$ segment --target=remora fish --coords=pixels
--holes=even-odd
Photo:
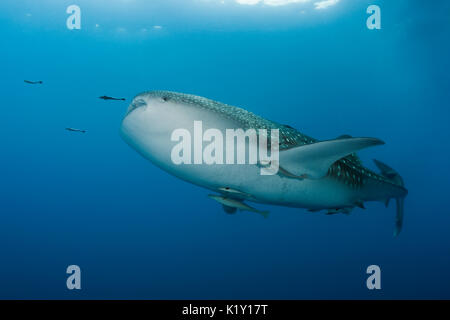
[[[84,130],[73,128],[67,127],[69,128],[65,128],[65,130],[69,131],[74,132],[86,133],[86,130]]]
[[[267,217],[268,213],[268,211],[261,211],[251,207],[248,205],[239,200],[234,198],[216,195],[208,195],[210,198],[215,200],[223,205],[225,212],[231,214],[235,213],[237,209],[247,211],[253,212],[263,215],[261,216]]]
[[[43,84],[43,81],[36,81],[24,80],[25,83],[32,84]]]
[[[305,135],[290,126],[280,124],[263,118],[243,109],[193,95],[164,91],[152,91],[137,95],[130,105],[121,125],[121,136],[128,144],[146,158],[162,169],[184,180],[222,194],[221,202],[228,213],[232,213],[239,206],[228,201],[225,205],[223,199],[236,199],[240,204],[245,200],[254,202],[303,208],[313,211],[327,210],[328,214],[339,213],[348,213],[355,207],[364,208],[365,201],[380,201],[387,204],[391,198],[396,199],[397,209],[395,235],[400,234],[403,218],[403,203],[408,191],[404,188],[402,178],[393,169],[379,161],[374,161],[381,172],[378,174],[364,167],[354,152],[367,147],[384,144],[381,140],[373,138],[353,138],[349,136],[342,136],[333,140],[320,141]],[[275,175],[260,175],[260,165],[211,165],[203,164],[189,165],[185,164],[177,165],[171,161],[171,151],[175,143],[171,139],[171,134],[175,129],[184,128],[193,133],[193,122],[202,120],[204,129],[215,128],[223,132],[227,129],[279,129],[279,172]]]
[[[123,101],[127,100],[124,98],[116,98],[108,96],[100,96],[99,99],[108,100]]]

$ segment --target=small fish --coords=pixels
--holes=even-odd
[[[99,99],[108,100],[125,101],[127,99],[123,98],[116,98],[108,96],[100,96],[102,97],[99,97]]]
[[[86,133],[86,130],[77,129],[73,128],[68,128],[70,127],[64,129],[68,131],[75,132]]]
[[[221,192],[222,192],[237,196],[238,197],[248,197],[246,198],[252,197],[251,195],[241,191],[234,189],[233,189],[229,187],[221,187],[217,189]]]
[[[235,208],[244,211],[254,212],[260,214],[265,218],[267,217],[269,212],[267,211],[261,211],[254,208],[246,204],[239,200],[222,196],[218,195],[214,195],[210,194],[208,197],[218,202],[227,207],[231,208]]]
[[[32,84],[43,84],[43,81],[36,81],[24,80],[25,83]]]

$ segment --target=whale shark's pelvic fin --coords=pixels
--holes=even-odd
[[[384,144],[384,142],[375,138],[337,138],[339,139],[323,141],[291,148],[280,152],[280,167],[291,174],[296,176],[317,179],[324,177],[328,172],[331,165],[338,160],[355,152],[364,148]]]
[[[363,201],[356,201],[355,203],[355,207],[356,206],[362,209],[366,209],[364,205]]]
[[[342,208],[328,209],[327,213],[325,214],[330,215],[331,215],[340,213],[348,215],[352,210],[354,208],[349,207],[346,207]]]
[[[387,198],[384,203],[386,208],[388,208],[390,200],[390,198]]]
[[[401,187],[404,187],[404,182],[401,176],[393,169],[389,166],[382,162],[378,160],[374,159],[373,161],[379,169],[382,175],[393,183]],[[396,198],[396,218],[395,225],[394,236],[398,236],[401,231],[403,223],[404,209],[404,199],[406,195]],[[385,204],[387,208],[390,198],[387,198]],[[407,193],[406,189],[403,190]]]

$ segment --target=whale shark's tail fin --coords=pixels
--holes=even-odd
[[[401,176],[393,169],[379,160],[374,159],[374,162],[379,169],[382,175],[393,183],[403,188],[405,192],[404,194],[396,198],[396,222],[395,227],[394,236],[398,236],[402,228],[403,223],[404,209],[404,199],[407,193],[406,189],[404,187],[404,182]],[[388,203],[389,199],[385,202]]]
[[[395,225],[394,236],[398,236],[401,231],[403,223],[404,209],[404,197],[400,197],[402,198],[396,198],[396,208],[397,206],[396,213],[396,218]]]

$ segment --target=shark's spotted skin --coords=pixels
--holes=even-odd
[[[206,109],[217,113],[234,120],[241,124],[241,128],[245,130],[250,129],[279,129],[279,151],[317,142],[320,140],[310,137],[287,125],[280,124],[276,122],[263,118],[247,110],[234,106],[229,105],[199,96],[168,91],[151,91],[142,93],[137,96],[160,97],[166,101],[173,101]],[[332,164],[327,174],[346,185],[353,188],[360,188],[370,179],[385,183],[392,184],[392,181],[362,166],[361,162],[356,155],[350,155]]]
[[[268,120],[243,109],[194,95],[163,91],[143,92],[134,98],[122,122],[121,131],[122,138],[133,148],[147,159],[162,169],[181,179],[220,194],[214,196],[223,204],[226,213],[234,213],[238,207],[242,210],[253,210],[244,204],[245,201],[307,209],[314,212],[324,210],[331,214],[338,213],[349,213],[354,207],[365,208],[364,203],[370,201],[380,201],[387,204],[391,198],[396,200],[397,208],[395,236],[399,233],[402,227],[404,202],[407,193],[400,175],[387,165],[379,161],[374,162],[380,170],[380,175],[364,167],[354,152],[385,143],[377,138],[341,136],[335,139],[320,141],[303,134],[292,127]],[[257,134],[271,136],[271,130],[277,129],[279,133],[279,159],[273,160],[278,162],[279,169],[276,175],[261,175],[261,167],[254,165],[243,166],[235,165],[226,166],[201,163],[195,165],[175,163],[171,157],[173,150],[173,133],[180,128],[191,130],[196,121],[203,121],[206,127],[222,130],[233,129],[254,129]],[[265,129],[267,133],[260,131]]]

